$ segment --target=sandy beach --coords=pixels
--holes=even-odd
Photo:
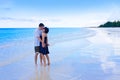
[[[4,55],[4,58],[10,55],[5,54],[6,48],[6,47],[12,50],[17,53],[11,58],[9,57],[6,59],[1,59],[0,62],[0,80],[119,80],[120,78],[120,32],[120,28],[116,29],[108,28],[110,29],[96,28],[87,28],[88,30],[87,32],[79,33],[82,31],[77,31],[75,34],[74,32],[70,34],[68,32],[63,38],[60,34],[56,36],[50,36],[51,41],[50,39],[51,46],[49,47],[50,49],[50,53],[51,65],[46,67],[40,66],[38,61],[38,66],[37,68],[34,64],[34,51],[33,49],[34,45],[32,44],[33,40],[29,40],[25,41],[23,39],[23,43],[15,43],[16,40],[12,43],[0,46],[0,49],[2,53],[0,56]],[[22,45],[25,44],[23,48],[18,46]],[[27,48],[27,44],[32,45],[28,47]],[[19,50],[15,50],[17,46],[17,48],[19,47]],[[19,53],[23,53],[24,51],[24,54],[16,54]],[[61,39],[58,39],[58,37],[61,37]]]

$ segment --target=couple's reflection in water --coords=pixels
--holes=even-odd
[[[50,73],[50,66],[45,67],[43,66],[39,66],[41,67],[36,66],[35,69],[35,76],[34,80],[51,80]]]

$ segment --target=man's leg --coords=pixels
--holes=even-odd
[[[46,56],[48,63],[49,66],[50,64],[50,59],[48,53]]]
[[[39,52],[36,52],[35,55],[35,63],[37,66],[37,59]]]

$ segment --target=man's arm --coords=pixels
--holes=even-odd
[[[42,41],[40,37],[39,31],[37,29],[35,32],[35,36],[41,43]]]
[[[39,37],[36,38],[41,42],[42,42],[41,38]]]

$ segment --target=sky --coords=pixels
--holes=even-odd
[[[44,23],[46,26],[51,27],[96,27],[100,25],[101,24],[103,24],[108,21],[120,20],[120,0],[0,0],[0,28],[12,28],[10,27],[17,28],[18,27],[27,28],[25,27],[29,28],[38,27],[39,22],[40,23]]]

